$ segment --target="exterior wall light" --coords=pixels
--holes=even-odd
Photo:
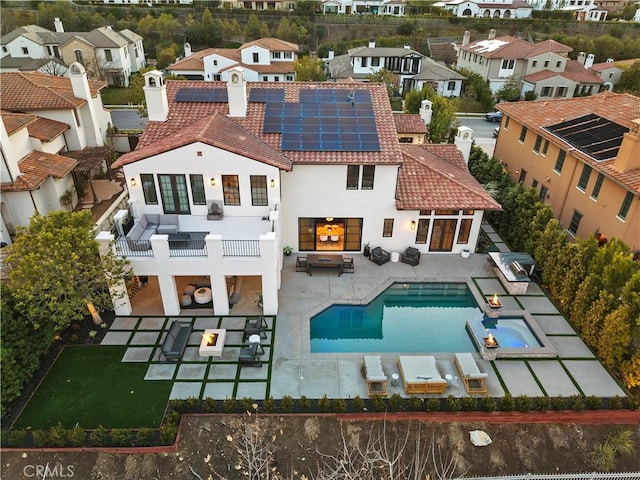
[[[137,185],[137,181],[136,178],[131,178],[130,183],[132,187],[134,187]]]
[[[271,188],[275,188],[275,179],[270,179],[270,186]]]
[[[412,220],[410,226],[411,230],[415,230],[417,225],[417,224],[415,220]]]
[[[210,185],[213,187],[215,187],[216,183],[215,177],[214,179],[213,176],[210,180]]]

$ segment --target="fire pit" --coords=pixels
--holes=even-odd
[[[489,330],[488,332],[488,336],[483,338],[485,347],[488,348],[497,348],[500,346],[497,340],[492,334]]]
[[[202,336],[199,351],[199,356],[221,356],[223,351],[224,344],[226,336],[226,329],[206,329]]]

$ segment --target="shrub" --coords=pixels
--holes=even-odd
[[[239,401],[240,405],[243,412],[251,412],[253,413],[255,409],[254,408],[255,401],[250,397],[244,397]]]
[[[139,446],[150,446],[151,444],[153,431],[149,428],[144,427],[137,430],[136,435],[136,439],[135,444]]]
[[[632,410],[637,410],[640,406],[640,396],[636,394],[632,394],[627,397],[626,401],[627,407],[628,408]]]
[[[330,407],[330,402],[326,394],[321,398],[319,399],[317,404],[319,411],[324,412],[328,412]]]
[[[551,408],[554,410],[562,410],[566,409],[566,405],[567,403],[565,398],[560,395],[557,396],[552,398],[551,401]]]
[[[177,426],[174,424],[165,424],[160,427],[159,431],[160,437],[160,441],[162,445],[169,445],[174,444],[177,433]]]
[[[428,398],[426,402],[426,410],[430,412],[435,412],[440,411],[442,403],[440,399],[438,398]]]
[[[331,410],[335,413],[342,413],[346,412],[347,408],[347,403],[345,399],[335,399],[331,400]]]
[[[584,397],[580,395],[574,395],[571,399],[571,408],[574,410],[579,412],[584,410],[585,406]]]
[[[270,413],[274,411],[276,406],[275,399],[274,401],[273,397],[269,397],[263,401],[263,407],[265,412],[269,412]],[[253,410],[249,410],[249,411],[253,411],[256,409],[251,409]]]
[[[511,394],[507,392],[500,400],[499,405],[500,410],[503,411],[513,411],[515,408],[515,402]]]
[[[217,408],[217,400],[211,397],[207,397],[203,399],[202,404],[203,411],[207,413],[212,413],[216,412]]]
[[[460,399],[457,398],[452,395],[449,395],[446,400],[446,409],[447,411],[456,412],[460,410]]]
[[[609,408],[613,410],[618,410],[622,408],[623,406],[623,402],[621,398],[617,394],[616,396],[610,399],[609,402]]]
[[[408,408],[411,411],[420,411],[422,408],[424,404],[424,400],[422,398],[414,396],[409,397],[409,398],[407,402]]]
[[[608,441],[613,447],[615,452],[621,454],[628,455],[633,453],[635,444],[633,438],[633,432],[630,430],[621,430],[614,433],[609,436]]]
[[[615,452],[613,446],[607,441],[596,445],[591,453],[591,459],[593,467],[595,470],[607,472],[612,470],[615,466]]]
[[[497,403],[494,397],[487,396],[482,398],[480,404],[481,402],[481,409],[486,412],[492,412],[496,411],[497,407]]]
[[[351,402],[351,406],[354,411],[361,411],[365,410],[365,404],[363,399],[359,396],[355,396],[352,400]]]
[[[281,407],[283,412],[289,412],[293,411],[294,401],[291,396],[287,395],[284,395],[281,400]]]
[[[372,408],[375,411],[384,411],[386,408],[386,403],[383,398],[379,396],[376,396],[370,399]]]
[[[587,409],[594,410],[599,410],[602,406],[602,400],[601,398],[594,395],[592,395],[586,398],[586,405]]]
[[[460,405],[460,409],[463,411],[473,411],[475,410],[477,405],[477,401],[475,397],[463,397],[461,400]]]
[[[127,446],[131,445],[132,441],[132,433],[130,429],[111,429],[111,437],[112,445],[119,446]]]
[[[78,425],[75,425],[72,429],[68,431],[69,444],[73,447],[85,446],[86,434],[85,430]]]
[[[189,397],[183,401],[180,411],[184,413],[185,412],[197,412],[199,409],[200,402],[198,398],[196,397]]]
[[[44,430],[34,430],[32,433],[32,438],[34,447],[44,447],[49,445],[51,440],[50,441],[50,436],[48,431]]]
[[[551,402],[549,397],[545,396],[541,397],[537,397],[535,402],[536,408],[537,410],[542,411],[546,411],[550,408],[550,404]]]
[[[68,445],[69,439],[69,433],[62,424],[60,421],[59,423],[52,427],[49,433],[51,442],[51,444],[55,446],[64,447]]]
[[[520,412],[524,413],[528,412],[532,409],[533,403],[532,399],[526,395],[520,395],[515,399],[515,403],[516,409]]]
[[[237,400],[234,398],[229,398],[225,400],[224,399],[223,408],[225,413],[235,413],[237,406]]]
[[[90,433],[90,440],[93,446],[102,446],[106,445],[107,439],[107,429],[101,425]]]
[[[303,395],[303,396],[300,397],[299,402],[300,409],[303,411],[308,411],[311,409],[312,403],[310,399]]]
[[[3,437],[2,445],[5,446],[5,442],[8,442],[6,446],[11,447],[18,447],[25,446],[26,442],[26,430],[12,430],[7,432],[6,431],[2,431]]]
[[[397,412],[403,410],[403,406],[404,402],[402,397],[397,393],[393,393],[390,398],[389,401],[389,407],[390,411],[395,412]]]

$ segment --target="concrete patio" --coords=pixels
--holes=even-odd
[[[446,255],[424,255],[418,266],[390,262],[380,267],[361,255],[354,255],[355,273],[338,276],[331,270],[310,275],[295,271],[295,255],[285,258],[277,317],[267,317],[269,331],[262,343],[265,349],[262,368],[240,367],[237,360],[242,340],[245,316],[197,316],[193,313],[194,329],[182,361],[177,364],[160,363],[159,347],[171,318],[146,316],[116,318],[102,344],[128,345],[123,362],[149,362],[146,379],[171,379],[174,383],[170,398],[205,397],[221,399],[246,397],[256,399],[291,397],[319,398],[326,395],[330,398],[367,397],[367,388],[362,372],[363,354],[323,354],[310,352],[309,318],[334,303],[367,303],[394,281],[471,281],[475,289],[485,298],[497,292],[508,311],[528,311],[549,338],[558,353],[558,359],[514,359],[482,360],[477,352],[473,352],[480,369],[489,374],[486,383],[489,396],[500,397],[507,391],[514,396],[570,396],[580,394],[606,397],[625,396],[624,392],[536,284],[532,284],[525,295],[509,295],[488,267],[487,255],[473,254],[468,258]],[[468,396],[453,362],[453,353],[423,352],[435,356],[442,377],[448,374],[454,377],[444,394],[423,397]],[[199,357],[198,348],[204,328],[226,328],[227,336],[222,357]],[[381,355],[384,370],[389,379],[398,374],[397,353]],[[485,229],[501,251],[509,251],[489,225]],[[389,382],[388,391],[406,397],[401,381],[396,386]]]

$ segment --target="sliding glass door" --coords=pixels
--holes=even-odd
[[[331,217],[323,218],[308,218],[299,218],[299,235],[298,243],[299,251],[358,251],[361,249],[362,237],[362,218],[335,218]]]

